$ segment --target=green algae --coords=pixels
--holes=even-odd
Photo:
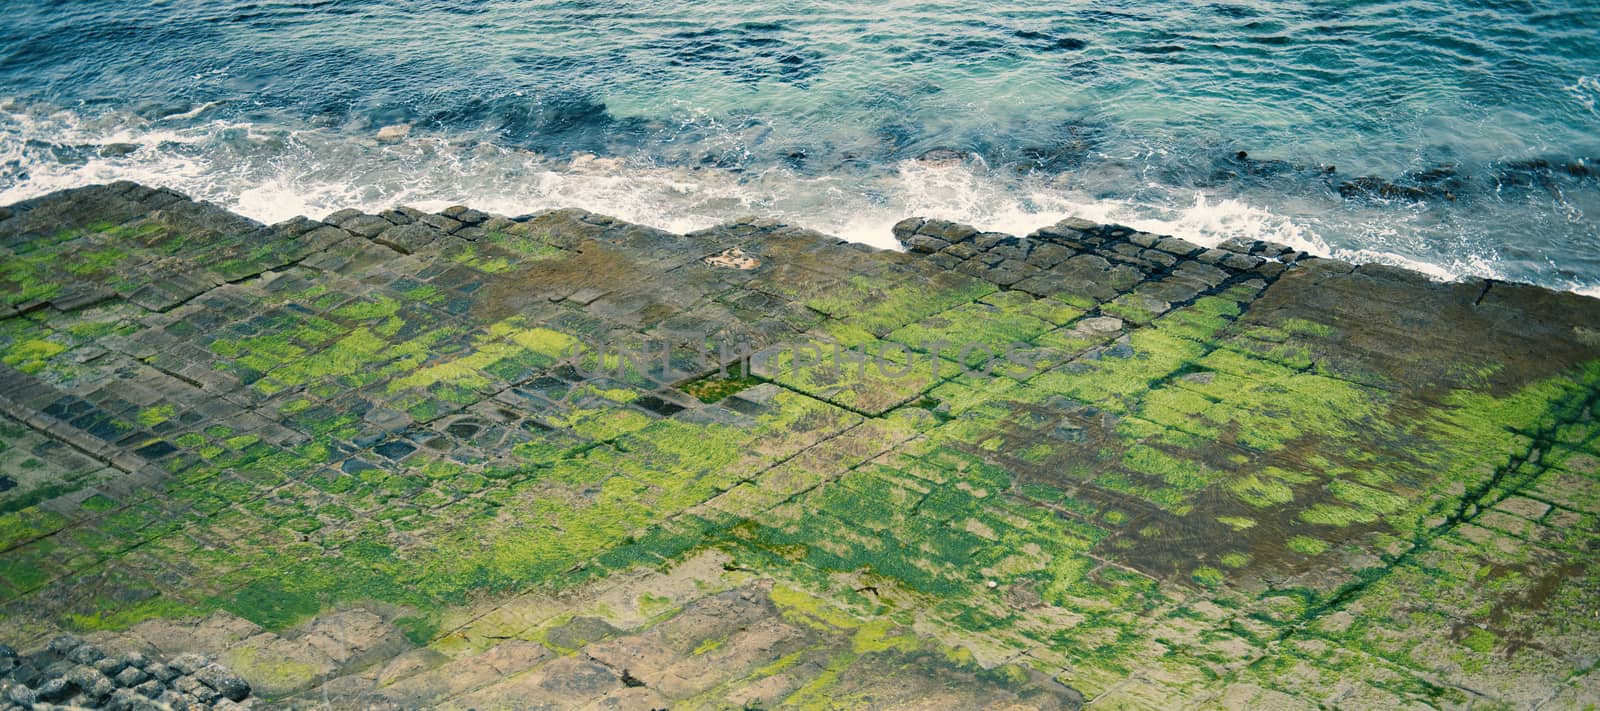
[[[221,607],[279,629],[334,605],[370,599],[435,610],[483,595],[565,587],[639,567],[663,567],[707,546],[729,552],[733,568],[776,577],[828,604],[846,602],[855,663],[916,648],[903,625],[1037,655],[1091,689],[1129,668],[1155,637],[1144,629],[1177,616],[1163,600],[1172,583],[1234,613],[1258,602],[1232,586],[1296,567],[1304,556],[1424,546],[1464,500],[1492,504],[1528,487],[1544,471],[1580,472],[1595,435],[1572,424],[1595,378],[1572,374],[1500,397],[1463,390],[1420,403],[1405,401],[1404,391],[1351,383],[1311,365],[1307,341],[1339,335],[1326,325],[1290,320],[1265,330],[1240,325],[1239,300],[1210,295],[1151,320],[1128,314],[1132,332],[1090,334],[1071,326],[1094,306],[975,286],[939,304],[912,303],[933,288],[928,280],[890,276],[811,302],[833,316],[813,328],[857,347],[961,333],[996,344],[1018,339],[1070,349],[1073,361],[1027,379],[953,371],[874,403],[835,382],[780,377],[736,400],[764,379],[706,378],[682,389],[716,405],[673,418],[641,410],[642,390],[606,382],[484,426],[501,440],[464,435],[402,461],[379,458],[368,446],[371,426],[338,408],[354,388],[383,406],[425,415],[413,442],[444,434],[450,411],[486,421],[517,387],[556,365],[581,332],[538,317],[497,322],[473,331],[446,325],[418,301],[442,302],[443,286],[393,285],[403,299],[306,290],[286,299],[322,314],[260,314],[253,330],[197,341],[256,375],[254,393],[322,449],[276,447],[244,426],[185,432],[184,409],[165,402],[118,413],[186,450],[165,464],[178,476],[163,492],[193,509],[134,506],[70,537],[32,528],[4,558],[9,595],[19,580],[36,587],[139,547],[215,581],[191,603],[151,614],[194,614]],[[1222,679],[1218,637],[1172,642],[1178,651],[1154,663],[1161,672]],[[1276,640],[1277,628],[1317,614],[1335,595],[1307,590],[1304,601],[1236,621],[1255,640]],[[521,265],[483,245],[454,253],[452,261],[492,276]],[[1532,589],[1528,574],[1482,574],[1497,593]],[[1521,518],[1474,518],[1485,535],[1523,534]],[[111,333],[105,323],[45,335],[73,345]],[[143,618],[140,606],[107,600],[105,627]],[[1203,553],[1172,567],[1158,567],[1142,546]],[[1546,441],[1571,442],[1537,466],[1510,461]],[[415,642],[435,637],[439,618],[422,614],[403,625]],[[1372,647],[1397,668],[1413,666],[1426,650]],[[1356,570],[1369,587],[1349,593],[1377,605],[1381,575]],[[123,502],[90,497],[83,510],[107,515]],[[1351,645],[1382,630],[1358,628],[1332,640]],[[795,698],[820,700],[831,681]],[[1395,682],[1396,693],[1435,693]],[[1482,541],[1451,538],[1461,548],[1482,548]],[[529,251],[555,250],[530,236]],[[346,459],[373,465],[344,472]]]
[[[515,254],[516,261],[531,260],[535,261],[555,257],[565,253],[554,242],[554,238],[550,233],[522,228],[503,231],[498,230],[489,232],[483,239],[488,243]]]
[[[712,374],[685,384],[680,389],[704,403],[713,403],[763,382],[758,378],[749,376]]]
[[[827,292],[825,296],[816,297],[805,303],[810,308],[864,329],[878,337],[885,337],[893,330],[950,308],[973,301],[996,291],[996,287],[984,281],[945,271],[929,279],[906,278],[888,283],[865,276],[855,276]]]
[[[0,357],[0,361],[25,373],[32,374],[37,373],[45,368],[50,360],[68,350],[68,346],[51,341],[39,339],[31,339],[14,343],[8,347]]]
[[[1319,555],[1329,549],[1329,544],[1322,540],[1302,535],[1292,536],[1285,545],[1291,550],[1309,556]]]
[[[1004,353],[1020,344],[1025,344],[1053,328],[1054,324],[1019,311],[1010,311],[991,304],[976,302],[961,305],[896,330],[886,337],[923,353],[938,354],[960,361],[962,351],[969,351],[964,363],[969,367],[979,367],[982,358]],[[983,352],[978,352],[977,344],[985,347]]]

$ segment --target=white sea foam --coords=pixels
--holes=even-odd
[[[152,121],[122,113],[88,122],[71,111],[44,111],[0,110],[0,205],[70,187],[123,179],[170,187],[268,223],[303,215],[319,218],[344,207],[375,211],[403,204],[429,210],[460,203],[511,216],[554,207],[577,207],[678,232],[700,229],[747,215],[768,216],[877,247],[896,248],[890,226],[908,216],[936,217],[971,224],[981,229],[1021,235],[1069,216],[1182,237],[1209,247],[1231,238],[1279,242],[1304,251],[1360,262],[1380,262],[1415,269],[1438,279],[1478,276],[1503,278],[1494,253],[1479,252],[1424,259],[1395,250],[1408,244],[1393,225],[1357,244],[1330,245],[1321,235],[1321,217],[1285,213],[1236,198],[1146,189],[1138,198],[1102,196],[1061,181],[1000,176],[979,161],[904,161],[885,171],[808,175],[778,165],[747,173],[649,164],[645,161],[587,155],[558,158],[460,136],[416,135],[394,145],[381,144],[369,136],[328,128],[289,128],[218,120],[184,124],[169,117]],[[100,147],[116,142],[140,146],[124,155],[100,155]],[[1566,288],[1592,292],[1600,287],[1573,283]]]
[[[1600,75],[1581,76],[1573,85],[1564,88],[1580,105],[1585,107],[1590,113],[1600,116],[1600,106],[1596,106],[1600,101]]]

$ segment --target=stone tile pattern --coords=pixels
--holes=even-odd
[[[248,682],[258,697],[367,708],[842,706],[1376,706],[1595,702],[1600,623],[1594,619],[1600,305],[1588,298],[1484,280],[1442,284],[1390,267],[1348,264],[1257,241],[1216,247],[1071,219],[1021,238],[919,217],[894,227],[907,252],[880,251],[756,218],[681,236],[572,209],[508,218],[459,207],[432,214],[404,208],[263,226],[172,192],[121,183],[72,190],[0,209],[0,637],[32,649],[71,629],[152,655],[209,654]],[[594,343],[667,344],[672,374],[584,367],[566,357]],[[896,378],[853,359],[837,370],[801,368],[791,342],[824,343],[912,367]],[[720,376],[707,338],[767,351],[746,378]],[[1029,367],[961,368],[972,342]]]
[[[152,658],[137,650],[114,653],[70,634],[53,637],[45,647],[20,655],[9,646],[0,646],[0,687],[4,687],[3,701],[18,709],[48,707],[140,709],[241,709],[253,706],[250,685],[236,674],[204,657],[188,654],[168,660]]]

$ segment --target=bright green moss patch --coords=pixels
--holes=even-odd
[[[137,414],[136,421],[141,425],[147,427],[154,427],[171,419],[176,413],[175,407],[168,402],[143,409]]]
[[[83,501],[81,505],[85,510],[93,512],[104,512],[114,509],[117,505],[114,500],[102,494],[94,494]]]
[[[454,245],[446,252],[446,256],[453,261],[490,274],[498,274],[510,270],[513,264],[512,260],[506,256],[483,254],[476,244],[470,244]]]
[[[1402,509],[1407,503],[1405,497],[1359,484],[1340,480],[1332,480],[1328,482],[1328,490],[1341,500],[1357,506],[1366,511],[1381,515],[1392,514]]]
[[[28,508],[0,515],[0,551],[5,551],[29,540],[55,532],[66,524],[66,519],[58,514],[33,508]]]
[[[941,380],[955,376],[962,371],[961,367],[946,360],[914,352],[904,345],[889,341],[876,341],[854,348],[831,345],[819,340],[800,347],[785,349],[753,361],[755,375],[808,395],[869,415],[877,415],[915,400]]]
[[[1176,457],[1157,449],[1147,446],[1139,445],[1129,449],[1123,459],[1123,464],[1131,469],[1162,478],[1169,484],[1178,489],[1186,491],[1198,491],[1206,488],[1218,480],[1219,474],[1208,466],[1189,460]]]
[[[996,287],[987,282],[951,272],[943,272],[930,279],[907,279],[885,285],[884,280],[860,276],[851,277],[848,281],[832,288],[823,296],[812,299],[807,305],[820,312],[859,326],[880,337],[900,327],[964,303],[970,302],[996,291]]]
[[[1287,542],[1287,547],[1291,550],[1309,556],[1319,555],[1329,549],[1329,544],[1322,540],[1302,535],[1297,535],[1290,538]]]
[[[1195,569],[1191,574],[1191,579],[1196,583],[1205,587],[1216,587],[1222,584],[1226,579],[1225,574],[1216,568],[1207,566],[1202,566]]]
[[[484,241],[514,253],[519,260],[540,260],[562,255],[564,251],[552,244],[552,237],[548,233],[524,229],[513,231],[493,231],[484,237]],[[487,266],[491,267],[483,271],[489,271],[498,266],[491,257]]]
[[[1114,412],[1122,413],[1131,410],[1156,382],[1170,377],[1203,352],[1203,347],[1193,342],[1164,335],[1148,329],[1135,331],[1126,352],[1113,348],[1091,361],[1077,361],[1040,375],[1029,382],[1030,389],[1041,390],[1041,397],[1059,394],[1070,396]]]
[[[1361,524],[1372,523],[1378,520],[1378,515],[1371,512],[1353,508],[1323,504],[1317,504],[1307,509],[1303,510],[1299,513],[1299,518],[1308,523],[1331,526],[1343,527],[1355,524]]]
[[[194,615],[198,610],[193,606],[165,596],[159,596],[114,609],[90,614],[68,614],[67,621],[69,627],[80,633],[86,633],[98,631],[119,631],[150,619],[169,618],[180,618]]]
[[[332,311],[331,315],[340,319],[357,322],[371,322],[386,319],[397,314],[401,305],[399,301],[382,295],[371,298],[353,301]]]
[[[1242,501],[1254,507],[1265,508],[1286,504],[1294,500],[1293,490],[1285,483],[1274,478],[1255,474],[1246,474],[1232,478],[1228,485],[1229,490]]]
[[[67,346],[51,341],[39,339],[31,339],[14,343],[6,349],[0,361],[25,373],[34,374],[42,370],[50,359],[68,350]]]
[[[1461,645],[1481,654],[1488,654],[1493,652],[1497,641],[1495,634],[1487,630],[1479,628],[1471,630],[1461,641]]]
[[[1023,345],[1053,328],[1053,324],[1019,311],[1013,311],[981,302],[964,304],[896,330],[886,338],[925,353],[937,353],[959,362],[963,350],[969,351],[967,361],[968,366],[979,366],[983,361]]]
[[[1066,325],[1084,315],[1087,310],[1087,306],[1070,304],[1059,298],[1036,298],[1022,291],[1008,290],[995,292],[983,297],[979,302],[997,307],[1007,312],[1024,314],[1056,326]]]

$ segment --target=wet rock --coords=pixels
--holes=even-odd
[[[396,226],[387,220],[374,215],[359,214],[334,224],[348,231],[367,238],[374,238],[383,232]],[[330,221],[334,218],[330,216]]]
[[[5,698],[11,702],[27,708],[36,703],[38,699],[35,691],[26,685],[20,684],[14,684],[6,691]]]
[[[1166,268],[1174,266],[1179,258],[1171,253],[1150,249],[1139,252],[1139,258],[1159,267]]]
[[[378,216],[395,225],[405,225],[416,221],[416,217],[406,212],[399,209],[393,209],[380,212]]]
[[[1253,269],[1259,265],[1264,261],[1262,258],[1248,255],[1234,253],[1226,256],[1220,261],[1221,265],[1231,269],[1243,271]]]
[[[35,692],[38,701],[49,703],[58,703],[65,700],[77,692],[75,686],[61,677],[47,681],[38,687]]]
[[[342,226],[347,221],[363,215],[362,211],[352,208],[342,209],[330,214],[322,220],[324,223],[338,226]]]
[[[972,244],[977,249],[981,251],[987,251],[1011,236],[1001,233],[989,232],[975,234],[971,238]]]
[[[440,214],[426,214],[418,217],[417,221],[432,227],[442,232],[449,233],[453,233],[463,228],[464,224],[462,222],[448,216]]]
[[[1214,670],[1264,655],[1255,640],[1272,639],[1268,620],[1214,610],[1204,589],[1187,589],[1194,562],[1213,558],[1220,540],[1258,556],[1237,569],[1230,562],[1222,584],[1244,591],[1248,603],[1261,574],[1293,576],[1308,568],[1340,580],[1291,579],[1319,594],[1345,588],[1347,572],[1331,554],[1309,563],[1306,555],[1268,561],[1261,552],[1283,548],[1284,532],[1337,536],[1342,550],[1363,548],[1377,527],[1358,526],[1338,533],[1293,515],[1235,501],[1226,487],[1195,492],[1196,516],[1179,515],[1138,493],[1107,488],[1087,492],[1081,475],[1104,463],[1119,470],[1151,464],[1137,456],[1123,458],[1120,429],[1152,445],[1151,433],[1204,427],[1205,436],[1161,441],[1166,457],[1183,459],[1202,451],[1219,482],[1259,473],[1267,461],[1297,465],[1327,451],[1320,438],[1297,436],[1292,452],[1273,453],[1274,444],[1247,443],[1278,420],[1281,434],[1348,419],[1350,433],[1330,433],[1341,449],[1373,455],[1373,466],[1395,466],[1418,491],[1439,491],[1434,473],[1411,465],[1407,449],[1415,441],[1442,453],[1438,438],[1409,429],[1393,450],[1368,444],[1387,436],[1367,424],[1406,427],[1360,404],[1393,398],[1406,421],[1430,416],[1426,403],[1410,407],[1421,382],[1438,398],[1458,388],[1521,388],[1571,365],[1593,363],[1592,307],[1577,297],[1498,284],[1438,284],[1393,270],[1356,268],[1323,260],[1287,266],[1299,257],[1289,249],[1249,240],[1210,250],[1117,226],[1065,222],[1038,232],[1037,240],[963,230],[958,242],[933,234],[951,224],[912,219],[897,227],[901,239],[942,240],[934,254],[888,253],[749,221],[694,235],[666,236],[583,212],[545,213],[507,227],[542,232],[572,248],[547,260],[502,258],[498,241],[466,245],[455,234],[438,238],[408,258],[332,227],[308,229],[299,240],[315,239],[315,230],[338,230],[328,269],[294,266],[204,292],[191,305],[144,313],[139,303],[115,305],[106,316],[126,322],[136,313],[145,331],[99,339],[117,365],[85,367],[73,383],[17,376],[4,369],[6,401],[45,411],[37,420],[51,426],[105,422],[112,412],[128,421],[151,401],[176,402],[179,414],[157,436],[179,443],[178,429],[204,433],[213,441],[211,425],[227,423],[227,439],[250,442],[251,455],[322,437],[327,453],[302,471],[307,507],[338,500],[335,490],[358,480],[410,477],[422,459],[468,462],[468,471],[488,471],[476,462],[509,456],[510,450],[539,437],[542,443],[578,431],[547,416],[582,381],[597,388],[627,387],[546,360],[503,358],[490,367],[479,361],[514,351],[512,340],[539,336],[536,325],[591,335],[660,333],[667,326],[739,329],[768,343],[845,325],[850,333],[913,334],[917,330],[1005,327],[993,335],[1007,340],[1015,334],[1067,359],[1038,384],[963,378],[959,388],[929,382],[883,402],[864,401],[846,387],[796,381],[747,388],[707,405],[662,390],[617,407],[632,422],[715,423],[754,436],[774,413],[804,416],[785,419],[776,435],[725,447],[726,458],[669,458],[648,427],[643,435],[587,430],[584,441],[606,441],[604,459],[591,460],[609,469],[649,453],[651,461],[675,468],[709,462],[761,462],[759,470],[726,474],[700,509],[758,517],[777,501],[803,518],[813,513],[827,526],[820,543],[830,546],[829,557],[855,549],[908,571],[938,557],[941,588],[972,588],[1034,629],[1086,624],[1090,636],[1136,634],[1137,650],[1158,648],[1152,637],[1183,639],[1185,645],[1207,636],[1203,618],[1223,617],[1219,645],[1195,649]],[[702,577],[718,586],[736,566],[765,566],[756,556],[732,561],[713,550],[698,560],[602,578],[595,569],[570,571],[600,586],[605,612],[592,596],[539,599],[527,595],[460,630],[466,644],[457,657],[421,652],[410,663],[387,667],[381,663],[410,645],[402,639],[392,646],[368,641],[383,638],[388,622],[373,614],[372,634],[348,617],[320,618],[281,635],[241,622],[148,621],[131,632],[155,649],[203,649],[226,656],[251,684],[286,707],[432,708],[445,702],[471,708],[620,706],[645,701],[658,708],[694,701],[715,705],[776,705],[849,653],[852,664],[830,682],[841,697],[909,708],[968,708],[984,703],[1074,707],[1082,701],[1070,688],[1056,689],[1057,706],[1037,694],[1001,699],[992,692],[1017,690],[1015,674],[984,675],[981,679],[945,664],[933,647],[912,652],[895,643],[881,653],[853,654],[863,638],[854,626],[834,631],[771,606],[766,588],[722,597],[701,586]],[[262,374],[218,370],[236,359],[207,357],[212,338],[257,338],[281,331],[280,324],[308,323],[288,337],[321,369],[358,319],[343,305],[371,305],[379,295],[426,294],[405,299],[393,321],[379,316],[359,328],[383,336],[378,323],[393,324],[391,345],[419,334],[444,333],[407,369],[438,372],[437,365],[461,365],[473,379],[462,387],[431,387],[403,399],[383,381],[295,383],[281,393],[251,383]],[[1102,546],[1103,562],[1087,562],[1083,570],[1149,575],[1140,586],[1150,592],[1179,589],[1194,611],[1177,617],[1151,612],[1148,635],[1143,614],[1155,597],[1140,600],[1130,613],[1120,596],[1102,609],[1117,611],[1117,625],[1103,628],[1047,600],[1041,564],[1050,556],[1070,553],[1006,544],[1060,529],[1040,529],[1060,512],[1039,510],[1037,516],[1017,516],[1033,493],[1088,492],[1132,519],[1114,523],[1134,535],[1111,534],[1128,548]],[[201,680],[215,671],[202,660],[169,664],[118,657],[124,664],[115,683],[89,665],[62,670],[58,658],[29,657],[24,677],[79,678],[119,704],[136,705],[134,696],[176,704],[192,691],[195,707],[224,697]],[[931,497],[935,477],[945,495],[982,482],[1000,481],[991,466],[1017,468],[1032,489],[1001,493],[985,482],[983,499],[957,496],[970,513],[937,526],[959,532],[959,549],[906,548],[907,560],[876,544],[924,500],[926,513],[955,501]],[[216,545],[271,532],[274,539],[299,543],[285,551],[315,556],[315,547],[347,541],[350,529],[331,521],[303,534],[285,518],[302,502],[274,495],[250,510],[272,512],[241,530],[199,530]],[[894,580],[900,573],[888,566],[868,572],[831,571],[829,588],[805,593],[854,594],[917,605]],[[234,567],[184,569],[205,556],[161,558],[165,566],[137,568],[168,587],[232,579]],[[803,491],[830,492],[844,501],[866,494],[894,504],[897,518],[835,516],[831,502]],[[604,511],[606,497],[616,496],[598,483],[563,480],[537,483],[577,506]],[[71,434],[116,461],[150,439],[143,430]],[[898,459],[896,439],[958,437],[945,441],[971,465],[936,461],[916,444],[917,461]],[[745,275],[711,268],[701,260],[734,244],[769,263]],[[912,465],[890,491],[856,477],[862,461]],[[284,235],[305,225],[250,234],[228,256],[258,249],[302,248]],[[1065,669],[1076,656],[1076,636],[1061,643],[1039,642],[1040,661]],[[1249,512],[1261,524],[1246,530],[1212,521],[1217,501],[1230,502],[1232,513]],[[1535,519],[1573,513],[1557,491],[1542,493],[1552,510],[1520,513],[1519,529],[1535,524]],[[1463,382],[1461,365],[1500,365],[1508,383]],[[719,452],[720,444],[684,428],[671,450]],[[364,219],[433,227],[419,216],[393,210],[384,216],[337,215],[344,223]],[[541,640],[571,652],[509,639],[503,645],[483,641],[539,625]],[[1400,673],[1440,674],[1451,685],[1494,687],[1454,670],[1396,669]],[[1096,694],[1116,683],[1134,659],[1119,658],[1115,677],[1091,669]],[[353,424],[338,433],[298,431],[347,412]],[[1249,427],[1226,414],[1237,393],[1249,390]],[[214,473],[235,486],[259,473],[244,463]],[[982,403],[1025,394],[992,427],[981,422],[999,409]],[[603,614],[607,619],[570,625],[562,634],[540,621]],[[1161,674],[1140,676],[1139,694],[1171,692]],[[77,323],[55,309],[38,309],[23,330],[42,322]],[[1302,393],[1322,404],[1299,422],[1277,412],[1294,413]],[[527,523],[507,497],[494,513],[504,524]],[[1541,677],[1563,683],[1592,659],[1561,660],[1562,675]],[[414,463],[402,467],[370,465],[348,467],[353,474],[340,474],[342,463],[387,461],[385,455]],[[1250,387],[1256,372],[1286,386],[1282,393]],[[886,412],[880,406],[916,418],[896,423],[854,412]],[[813,541],[791,538],[785,558],[811,560],[802,548]],[[416,542],[435,531],[395,526],[392,534]],[[1551,391],[1571,390],[1585,407],[1593,379]],[[1137,482],[1153,484],[1180,471],[1163,465]],[[918,623],[961,638],[938,614]],[[172,470],[200,466],[194,457],[168,457]],[[334,292],[327,299],[294,296],[322,285]],[[754,674],[779,660],[797,660],[777,674]],[[132,681],[133,671],[151,676],[116,695],[116,683]],[[509,336],[485,326],[519,318]],[[176,199],[124,185],[117,193]],[[437,217],[467,224],[465,210],[450,210]],[[224,262],[210,251],[196,251],[211,269]],[[718,606],[740,597],[741,618]],[[986,664],[1006,649],[974,650]],[[462,475],[431,483],[430,490],[450,488]],[[291,685],[271,676],[288,668],[297,676]],[[285,371],[268,362],[259,369],[278,379]],[[559,529],[548,529],[558,550],[566,544]],[[43,595],[24,598],[24,604],[55,604]],[[1333,678],[1335,670],[1317,668],[1309,677]],[[765,569],[737,577],[765,582]],[[1246,638],[1228,630],[1246,618]],[[1374,375],[1398,371],[1403,377],[1379,382]],[[1473,423],[1455,420],[1468,436],[1477,432]],[[901,425],[926,420],[932,427],[912,430]],[[1356,407],[1362,411],[1343,419],[1335,410]],[[1175,667],[1183,681],[1204,677]],[[1332,697],[1322,687],[1310,701]],[[1483,432],[1506,431],[1491,421]],[[554,506],[541,512],[562,521]],[[1427,638],[1448,645],[1448,634]]]
[[[1012,237],[1008,237],[1001,240],[989,249],[990,253],[1009,260],[1023,261],[1027,258],[1033,242]]]
[[[169,665],[161,663],[152,663],[145,667],[146,672],[154,679],[163,683],[167,683],[173,680],[179,675],[178,671]]]
[[[409,124],[393,124],[379,129],[374,137],[381,143],[398,143],[408,137],[413,127]]]
[[[195,654],[182,654],[170,660],[167,664],[180,675],[191,675],[208,664],[207,660],[203,657]]]
[[[240,701],[250,694],[250,686],[246,681],[220,665],[208,664],[195,672],[194,677],[206,686],[214,690],[222,696],[234,701]]]
[[[94,663],[94,667],[100,672],[108,677],[114,677],[128,665],[119,658],[109,657],[104,657]]]
[[[897,240],[903,242],[917,231],[926,221],[924,218],[916,217],[912,217],[900,221],[891,227],[891,231]]]
[[[130,689],[118,689],[105,700],[103,708],[109,711],[141,711],[151,707],[146,705],[149,700]]]
[[[1057,244],[1043,243],[1033,248],[1024,261],[1039,268],[1048,268],[1060,263],[1073,256],[1075,252]]]
[[[177,691],[171,689],[167,689],[160,694],[155,700],[174,711],[188,711],[192,708],[191,701],[188,697]]]
[[[920,155],[917,160],[937,165],[954,165],[966,160],[970,154],[959,149],[939,147],[929,150]]]
[[[1098,229],[1100,224],[1082,218],[1068,217],[1048,227],[1039,229],[1033,234],[1047,236],[1061,236],[1071,238],[1079,237],[1085,231]]]
[[[374,241],[406,254],[411,254],[440,238],[444,236],[438,229],[424,224],[414,223],[405,225],[390,226],[379,234],[373,237]]]
[[[63,677],[80,689],[86,689],[94,684],[95,680],[103,678],[105,676],[92,666],[86,665],[77,665],[63,675]]]
[[[83,644],[73,649],[70,653],[65,656],[70,660],[78,663],[92,665],[100,661],[105,657],[104,651],[93,645],[87,644]]]
[[[62,636],[54,637],[49,644],[45,644],[45,649],[60,657],[66,657],[74,650],[83,645],[83,640],[69,634],[62,634]],[[0,650],[0,657],[16,657],[16,651],[7,646]]]
[[[76,667],[74,663],[68,660],[57,660],[44,667],[42,674],[44,678],[53,678],[62,677]]]
[[[1050,173],[1059,173],[1080,167],[1090,154],[1092,143],[1080,140],[1067,140],[1053,145],[1027,146],[1017,151],[1021,159],[1015,166],[1015,171],[1024,174],[1039,171]]]
[[[133,687],[135,692],[147,698],[154,699],[159,699],[166,691],[166,687],[160,682],[154,679],[149,679]]]
[[[1157,242],[1159,241],[1160,237],[1146,232],[1136,232],[1128,236],[1129,242],[1138,246],[1148,248],[1154,247]]]
[[[1246,151],[1237,151],[1232,157],[1234,163],[1240,166],[1247,174],[1259,176],[1268,176],[1291,171],[1295,168],[1286,161],[1274,159],[1261,160],[1250,157]]]
[[[942,250],[942,253],[961,260],[969,259],[976,256],[980,253],[978,249],[972,245],[967,243],[961,243],[959,244],[954,244]]]
[[[939,239],[952,244],[962,242],[978,234],[978,231],[970,226],[944,220],[927,220],[917,230],[917,234]]]
[[[916,234],[907,238],[902,241],[909,251],[924,254],[933,254],[951,246],[949,242],[939,238],[928,235]]]
[[[95,678],[86,686],[80,686],[79,688],[82,693],[89,698],[97,700],[106,698],[116,691],[117,687],[113,681],[102,675]]]
[[[149,675],[141,669],[132,666],[128,666],[120,671],[113,677],[115,681],[119,686],[128,687],[136,686],[150,678]]]
[[[138,150],[142,147],[138,144],[130,143],[113,143],[104,145],[100,149],[98,154],[102,157],[122,157],[130,154]]]
[[[1182,239],[1169,237],[1161,239],[1154,245],[1153,249],[1175,255],[1179,257],[1188,257],[1201,252],[1204,248]]]
[[[1364,197],[1377,197],[1387,199],[1402,199],[1419,200],[1428,196],[1428,191],[1421,187],[1398,184],[1378,176],[1362,176],[1352,180],[1339,183],[1336,189],[1341,196],[1348,199]]]

